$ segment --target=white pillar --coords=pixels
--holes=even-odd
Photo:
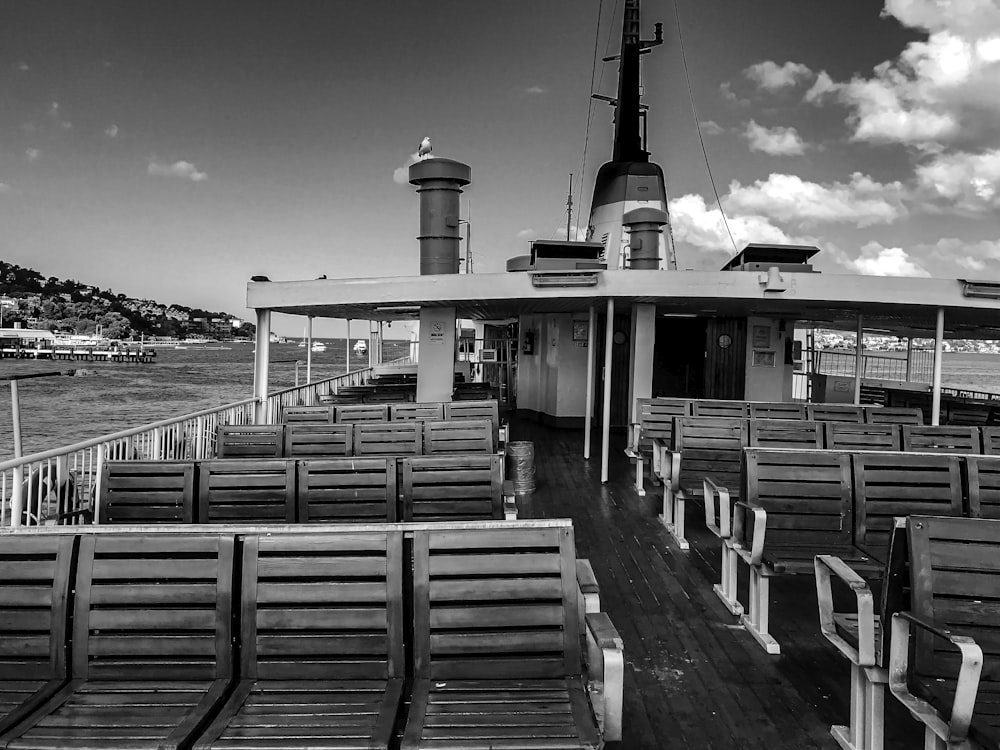
[[[910,382],[912,375],[912,350],[913,338],[911,336],[907,338],[906,362],[905,375],[905,381]]]
[[[601,481],[605,484],[608,480],[610,423],[611,401],[612,360],[614,318],[614,299],[609,297],[607,305],[607,314],[605,344],[604,374],[603,411],[602,438],[602,452]]]
[[[635,411],[637,398],[648,398],[652,396],[653,363],[655,342],[655,306],[648,304],[637,304],[633,307],[631,344],[631,357],[629,397],[629,408],[630,420],[633,424],[639,420]]]
[[[863,318],[859,310],[857,317],[857,331],[855,372],[854,397],[854,405],[860,405],[861,384],[863,373]]]
[[[586,394],[585,413],[584,458],[589,460],[591,451],[591,436],[593,412],[594,380],[596,361],[595,341],[596,337],[596,308],[592,305],[589,310],[588,333],[588,341]]]
[[[13,468],[12,477],[12,489],[10,505],[11,511],[11,527],[20,527],[22,519],[24,505],[26,498],[23,497],[24,469],[23,464]],[[12,406],[12,421],[14,448],[14,459],[20,459],[23,454],[22,447],[18,384],[17,379],[11,379],[10,383]]]
[[[346,351],[346,368],[345,372],[350,373],[351,341],[351,319],[346,319],[347,330]]]
[[[254,374],[254,398],[258,401],[255,405],[254,418],[255,424],[267,424],[267,398],[269,387],[269,356],[271,317],[271,311],[267,309],[257,309],[256,314],[256,340]]]
[[[943,339],[944,333],[944,308],[938,308],[936,323],[934,357],[932,388],[931,425],[938,425],[939,423],[942,371]]]
[[[307,384],[312,382],[312,375],[311,371],[312,365],[312,349],[313,327],[313,316],[307,316],[306,330],[307,332],[306,370],[306,382]]]
[[[456,329],[456,309],[452,307],[423,307],[420,311],[419,333],[420,339],[420,356],[417,367],[417,387],[416,400],[420,402],[451,402],[454,382]],[[380,335],[377,342],[381,343]]]

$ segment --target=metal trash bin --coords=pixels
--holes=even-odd
[[[507,443],[507,476],[512,482],[515,494],[521,495],[534,493],[535,489],[534,444],[529,441],[515,441]]]

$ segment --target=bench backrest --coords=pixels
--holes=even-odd
[[[349,404],[345,405],[335,406],[335,421],[339,423],[355,423],[368,421],[381,422],[388,421],[388,404]]]
[[[415,388],[407,388],[400,386],[376,386],[372,392],[365,395],[364,400],[365,404],[382,404],[386,405],[411,401],[412,397],[415,392]]]
[[[749,418],[762,419],[804,420],[808,417],[805,403],[783,403],[777,402],[773,403],[763,402],[759,403],[749,402]]]
[[[77,583],[73,623],[72,677],[81,679],[153,681],[225,679],[233,674],[231,637],[234,540],[231,535],[165,533],[161,534],[85,534],[80,537]]]
[[[1000,551],[1000,521],[982,519],[912,516],[908,520],[907,528],[910,559],[911,609],[917,615],[934,621],[942,628],[974,637],[983,650],[982,682],[1000,682],[1000,641],[993,634],[1000,615],[997,596],[1000,591],[1000,567],[996,564]],[[918,628],[912,668],[913,672],[923,678],[953,678],[958,674],[956,652]],[[974,728],[978,713],[973,715]]]
[[[533,528],[454,530],[418,530],[414,532],[414,676],[440,680],[480,678],[511,679],[556,678],[581,674],[580,632],[572,527],[566,526]]]
[[[915,514],[962,515],[964,507],[960,456],[910,453],[876,453],[854,453],[855,529],[855,544],[879,557],[887,547],[894,517]]]
[[[653,399],[637,399],[637,420],[640,426],[639,442],[638,449],[648,452],[652,441],[655,437],[661,440],[668,446],[672,444],[674,418],[688,416],[690,412],[690,403],[688,399],[675,398],[655,398]]]
[[[402,521],[451,520],[484,520],[504,518],[503,501],[502,458],[497,455],[455,455],[451,456],[419,456],[400,460],[402,511]]]
[[[268,425],[220,425],[217,434],[216,453],[219,458],[259,457],[264,458],[281,456],[284,446],[285,424],[270,424]]]
[[[300,460],[297,467],[298,483],[297,495],[298,519],[299,523],[318,522],[393,522],[397,520],[396,506],[397,492],[397,463],[394,458],[341,458]]]
[[[376,680],[404,676],[402,580],[403,576],[402,537],[401,531],[330,533],[315,536],[297,535],[247,536],[243,552],[242,650],[241,655],[242,676],[254,679],[293,681],[308,680]]]
[[[825,447],[832,450],[865,451],[901,451],[901,437],[899,425],[887,423],[872,425],[841,422],[827,422]]]
[[[198,471],[198,522],[205,523],[295,523],[295,459],[222,459],[199,462]]]
[[[830,421],[860,423],[864,423],[864,407],[844,404],[832,404],[820,403],[807,405],[807,418],[817,421]]]
[[[675,419],[674,448],[681,456],[679,481],[682,488],[693,486],[700,492],[703,478],[707,476],[717,483],[733,489],[739,485],[741,449],[747,445],[748,419],[729,417],[681,417]]]
[[[981,432],[983,444],[982,453],[989,455],[1000,455],[1000,427],[994,426],[986,426],[981,428]]]
[[[422,450],[423,454],[474,453],[492,454],[495,449],[492,423],[485,420],[456,420],[427,421],[423,422],[423,445]]]
[[[966,467],[966,475],[968,499],[968,515],[977,518],[1000,519],[1000,456],[968,456],[963,459]]]
[[[498,401],[491,399],[479,399],[462,401],[444,402],[444,418],[448,420],[459,419],[474,419],[478,420],[485,419],[490,421],[493,428],[494,446],[498,445],[500,422]]]
[[[412,402],[408,403],[403,403],[391,404],[389,408],[390,421],[415,419],[426,420],[440,420],[444,419],[444,404],[441,402]]]
[[[302,406],[287,406],[282,411],[282,423],[289,423],[308,422],[317,423],[329,423],[334,421],[334,407],[329,405],[316,405],[308,406],[304,405]]]
[[[742,482],[745,501],[762,506],[767,514],[767,529],[765,545],[783,546],[792,545],[824,547],[848,546],[851,542],[852,484],[850,457],[848,453],[828,451],[747,448],[744,453]],[[745,541],[749,541],[753,529],[747,528]]]
[[[748,445],[754,447],[820,449],[824,447],[824,424],[820,422],[791,419],[750,419],[748,426]]]
[[[920,425],[924,423],[921,409],[916,407],[887,407],[865,406],[865,421],[870,424],[903,424]]]
[[[746,401],[725,400],[692,400],[691,404],[692,416],[711,417],[747,417],[749,413],[748,406]]]
[[[422,422],[415,420],[411,421],[385,422],[362,421],[354,424],[354,455],[359,457],[383,455],[419,455],[422,450]]]
[[[981,439],[979,428],[973,426],[931,425],[902,425],[902,449],[907,452],[931,452],[976,454],[981,452]]]
[[[65,678],[67,674],[67,645],[68,601],[75,540],[71,535],[33,535],[20,537],[10,535],[3,538],[0,562],[0,677],[0,697],[5,682],[28,680],[46,681]],[[16,705],[2,701],[3,714],[8,714]],[[13,724],[0,714],[0,723]]]
[[[297,424],[289,424],[285,433],[284,457],[323,457],[350,456],[353,451],[353,423],[319,424]]]
[[[195,506],[194,501],[195,464],[190,461],[105,461],[102,470],[98,517],[99,523],[193,523]]]

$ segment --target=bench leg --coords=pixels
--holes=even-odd
[[[749,566],[750,575],[749,596],[749,615],[744,614],[741,618],[741,622],[744,626],[765,650],[769,654],[780,654],[780,647],[776,640],[768,633],[769,605],[769,579],[761,574],[755,566]]]
[[[929,727],[925,727],[925,731],[924,750],[947,750],[947,743],[935,734],[933,730]]]
[[[867,683],[866,707],[865,750],[883,750],[884,738],[884,693],[888,675],[882,670],[882,680],[876,681],[868,678]]]
[[[637,455],[635,459],[635,488],[637,493],[640,497],[645,496],[646,492],[645,492],[643,479],[644,467],[644,461],[642,457]]]
[[[663,508],[662,523],[682,551],[689,551],[690,545],[684,536],[685,528],[685,499],[683,494],[679,492],[672,492],[668,485],[664,482]]]
[[[744,610],[737,598],[737,557],[728,539],[723,539],[721,550],[721,579],[719,584],[714,585],[713,589],[729,612],[734,615],[739,616],[743,614]]]

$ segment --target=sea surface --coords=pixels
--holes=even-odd
[[[14,374],[75,370],[75,375],[22,380],[18,383],[23,448],[26,455],[160,420],[252,397],[253,365],[253,344],[231,343],[226,350],[192,347],[185,349],[159,348],[156,361],[150,364],[0,359],[0,461],[13,457],[13,438],[9,384],[1,379]],[[945,353],[943,361],[943,382],[945,386],[1000,393],[1000,354]],[[271,344],[270,390],[294,386],[296,360],[300,361],[300,382],[305,382],[304,350],[294,344]],[[326,340],[327,352],[313,352],[313,379],[332,377],[346,371],[346,342],[342,339]],[[387,361],[408,354],[407,342],[385,342],[383,358]],[[351,368],[360,367],[362,358],[352,352]]]
[[[9,383],[2,378],[29,373],[75,371],[73,375],[25,379],[18,382],[23,451],[25,455],[136,427],[148,423],[253,397],[253,343],[226,343],[224,349],[158,347],[155,361],[149,364],[70,361],[0,359],[0,461],[13,457],[12,403]],[[270,391],[294,386],[296,364],[298,360],[300,382],[306,382],[305,350],[294,343],[270,345]],[[317,380],[345,373],[347,345],[345,339],[328,339],[326,351],[312,353],[312,378]],[[408,355],[408,342],[385,341],[383,348],[384,361]],[[367,357],[351,352],[351,368],[356,369],[367,364]]]

